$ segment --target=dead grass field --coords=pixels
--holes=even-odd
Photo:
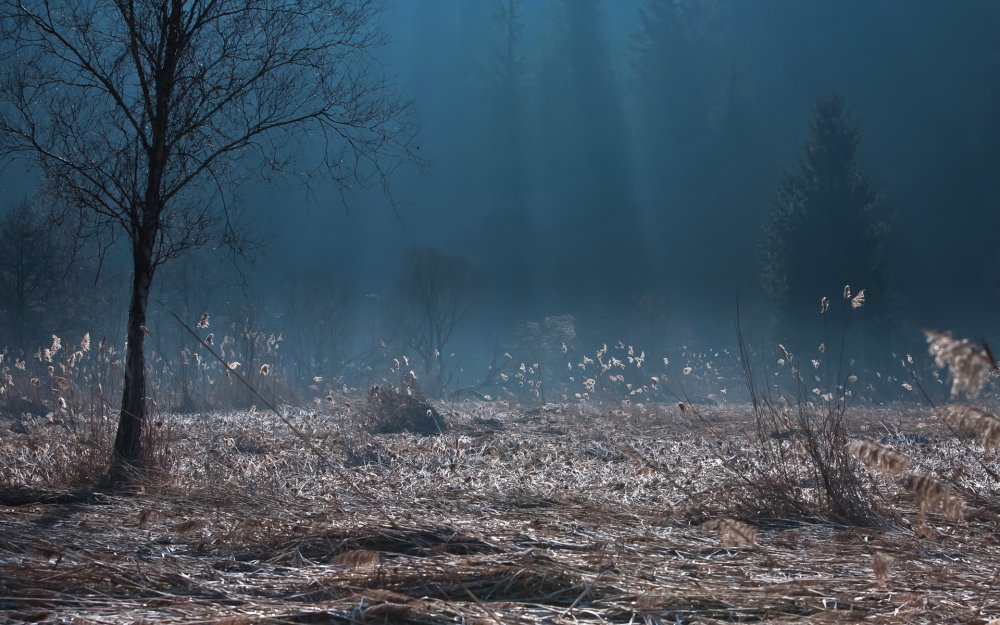
[[[852,414],[852,428],[887,444],[960,491],[967,501],[961,521],[930,515],[930,534],[920,538],[910,525],[917,512],[908,494],[892,482],[872,477],[899,516],[871,529],[743,514],[734,503],[746,495],[747,408],[736,406],[708,409],[697,417],[672,406],[626,412],[553,405],[529,410],[495,402],[459,404],[442,411],[451,426],[441,435],[368,434],[350,414],[289,413],[323,456],[322,460],[273,415],[238,413],[169,418],[165,427],[171,450],[169,477],[139,493],[68,492],[45,480],[46,468],[73,461],[64,426],[44,420],[2,428],[0,459],[5,475],[22,476],[19,484],[7,484],[0,507],[0,621],[151,623],[673,623],[754,622],[985,623],[1000,616],[1000,529],[997,484],[985,478],[984,465],[998,470],[996,451],[969,456],[969,443],[944,432],[919,410],[869,410]]]

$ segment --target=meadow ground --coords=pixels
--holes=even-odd
[[[872,527],[849,526],[822,519],[780,518],[747,505],[759,493],[747,465],[754,457],[747,406],[680,410],[675,405],[622,410],[551,405],[532,408],[493,402],[456,404],[442,410],[449,427],[440,435],[373,434],[346,411],[288,411],[307,443],[272,415],[244,412],[169,417],[160,427],[169,443],[168,474],[137,492],[72,491],[58,485],[88,441],[57,420],[3,421],[0,439],[0,472],[6,481],[0,505],[0,621],[200,623],[664,623],[766,622],[985,623],[1000,616],[1000,518],[998,484],[987,476],[998,456],[939,428],[922,409],[861,410],[851,413],[851,429],[893,448],[964,495],[966,505],[958,521],[930,512],[926,529],[916,531],[917,504],[895,481],[872,474],[870,486],[891,510]],[[796,489],[815,489],[807,474]]]

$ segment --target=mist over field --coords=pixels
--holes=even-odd
[[[893,622],[1000,625],[1000,410],[997,317],[1000,289],[1000,0],[0,0],[0,622],[483,625]]]
[[[991,339],[999,296],[1000,112],[1000,5],[989,0],[762,1],[758,2],[635,0],[438,0],[385,3],[374,24],[387,39],[372,54],[419,128],[413,143],[415,160],[398,163],[387,177],[388,191],[314,177],[307,187],[293,177],[249,178],[232,197],[204,196],[208,203],[226,203],[255,244],[237,258],[216,241],[157,268],[147,328],[156,357],[173,364],[194,347],[169,310],[191,324],[207,311],[218,335],[281,335],[281,362],[269,364],[296,383],[351,375],[352,385],[394,376],[393,361],[405,355],[418,378],[441,376],[434,393],[477,385],[488,376],[496,354],[562,371],[619,342],[645,354],[650,376],[667,356],[680,368],[734,355],[737,304],[749,342],[773,363],[779,342],[805,355],[845,333],[858,369],[890,369],[907,353],[922,351],[922,328],[946,328],[978,338]],[[0,256],[0,341],[15,353],[32,354],[56,335],[106,337],[111,344],[123,344],[131,266],[121,236],[76,244],[72,223],[50,228],[42,214],[56,202],[34,164],[15,158],[6,160],[0,180],[5,240]],[[50,275],[36,276],[27,291],[17,285],[17,244],[28,242]],[[422,314],[421,287],[433,282],[444,319],[436,329]],[[26,205],[48,233],[28,235],[15,211]],[[843,286],[867,296],[860,310],[843,305]],[[233,359],[262,365],[269,358],[232,347]],[[739,384],[734,358],[726,375],[713,392]],[[828,317],[820,314],[822,296],[835,303]]]

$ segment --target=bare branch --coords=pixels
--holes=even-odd
[[[343,189],[380,185],[388,195],[388,179],[401,163],[419,163],[413,144],[416,132],[407,101],[396,94],[371,52],[384,40],[373,27],[379,10],[373,0],[200,0],[195,2],[99,0],[52,4],[44,0],[0,0],[0,29],[8,63],[0,90],[0,155],[31,158],[71,196],[92,207],[95,220],[120,227],[134,240],[147,227],[162,225],[169,258],[184,249],[210,243],[204,227],[224,227],[225,219],[211,219],[204,197],[215,197],[215,211],[246,179],[291,175],[307,183],[318,178],[331,179]]]

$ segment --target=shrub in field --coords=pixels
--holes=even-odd
[[[376,433],[401,433],[406,432],[424,435],[436,435],[447,429],[447,425],[439,412],[424,398],[412,376],[407,376],[399,386],[372,386],[368,394],[368,406],[369,430]]]
[[[812,518],[859,526],[882,525],[895,519],[896,515],[886,503],[876,481],[862,470],[851,451],[847,419],[855,376],[841,369],[845,360],[843,343],[837,369],[823,368],[818,358],[826,355],[825,342],[816,358],[802,363],[797,355],[780,345],[779,363],[791,376],[790,390],[773,395],[771,387],[758,381],[738,320],[737,328],[743,374],[751,401],[752,423],[749,449],[741,462],[743,487],[734,500],[741,514],[757,517]],[[843,300],[854,310],[863,304],[863,291],[855,295],[846,287]],[[822,298],[821,313],[828,312],[828,299]],[[806,383],[808,372],[812,373],[817,386]],[[825,371],[825,380],[818,375]]]

